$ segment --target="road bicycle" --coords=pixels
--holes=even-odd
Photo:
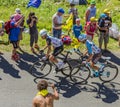
[[[56,57],[60,62],[60,60],[63,61],[64,65],[64,68],[60,69],[59,70],[56,64],[51,62],[48,57],[46,60],[41,59],[45,56],[44,51],[40,51],[40,56],[39,60],[34,63],[33,64],[30,68],[30,71],[33,76],[40,78],[47,77],[45,76],[49,75],[52,70],[53,65],[54,67],[55,68],[53,72],[57,72],[55,73],[60,72],[64,75],[67,76],[69,76],[71,69],[71,67],[69,61],[68,55],[72,53],[69,51],[63,51],[67,53],[65,54],[62,53]]]
[[[101,62],[98,63],[99,67],[99,69],[100,70],[96,71],[90,67],[90,63],[83,64],[82,62],[86,59],[84,58],[82,53],[78,50],[74,52],[77,53],[79,56],[80,54],[80,56],[79,60],[74,60],[74,61],[76,64],[77,65],[73,67],[70,73],[70,78],[73,82],[77,83],[81,83],[86,82],[89,78],[90,77],[99,77],[100,80],[104,82],[109,82],[113,80],[117,77],[118,73],[118,67],[115,65],[111,63],[110,62],[111,57],[110,59],[110,57],[106,57],[102,56],[101,58],[105,61],[103,63]]]

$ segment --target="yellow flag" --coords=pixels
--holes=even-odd
[[[72,28],[73,24],[73,15],[71,13],[69,17],[66,21],[66,25],[62,25],[62,29],[69,30]]]

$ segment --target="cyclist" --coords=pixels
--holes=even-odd
[[[87,39],[86,35],[81,36],[79,37],[79,41],[82,41],[80,42],[85,43],[87,49],[85,53],[84,54],[85,57],[88,53],[88,58],[86,59],[86,63],[89,62],[90,62],[90,64],[91,68],[95,70],[99,70],[99,67],[95,66],[95,65],[99,59],[100,59],[102,54],[101,53],[101,49],[92,42],[93,41],[87,40]]]
[[[42,39],[46,39],[46,44],[47,44],[44,48],[43,50],[48,49],[47,51],[46,58],[45,59],[49,57],[49,60],[52,62],[56,63],[56,64],[58,68],[58,69],[62,69],[64,67],[64,63],[60,61],[58,61],[55,57],[59,54],[64,50],[63,43],[61,40],[62,39],[55,38],[57,37],[50,36],[47,34],[47,30],[43,29],[40,31],[40,35]],[[53,48],[53,53],[51,54],[50,55],[51,51],[51,45]]]

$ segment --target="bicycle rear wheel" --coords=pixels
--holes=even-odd
[[[51,64],[49,62],[45,61],[37,60],[39,61],[37,61],[30,67],[30,71],[33,76],[40,78],[42,78],[46,76],[51,72],[52,68]]]
[[[105,82],[109,82],[115,79],[118,74],[118,70],[117,66],[116,66],[112,64],[106,64],[105,67],[104,67],[102,72],[101,72],[99,77],[101,81]]]
[[[79,82],[80,84],[84,82],[86,83],[90,76],[90,72],[91,73],[89,68],[84,65],[80,65],[77,69],[77,67],[73,69],[70,73],[70,77],[71,81],[72,81],[78,84]]]
[[[74,59],[68,59],[65,63],[64,67],[61,71],[63,75],[68,76],[69,76],[71,71],[73,67],[77,66],[79,63],[80,62]]]

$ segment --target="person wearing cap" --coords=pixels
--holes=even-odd
[[[88,40],[86,35],[81,35],[83,36],[79,36],[79,38],[78,38],[80,42],[84,43],[86,47],[86,50],[83,56],[89,55],[88,56],[88,57],[84,63],[90,62],[90,65],[93,70],[97,70],[98,72],[99,68],[99,67],[95,65],[99,59],[100,59],[102,54],[101,55],[101,50],[98,46],[93,43],[93,41]]]
[[[10,23],[11,29],[10,30],[9,39],[13,46],[12,54],[11,58],[16,61],[19,59],[19,56],[16,51],[18,48],[19,47],[18,44],[19,39],[20,27],[19,27],[21,22],[24,20],[24,16],[22,16],[18,14],[17,14],[15,15],[14,16],[14,17]]]
[[[38,93],[36,95],[33,99],[32,103],[32,107],[54,107],[54,100],[59,100],[59,94],[56,88],[55,89],[55,85],[52,83],[49,84],[46,80],[40,80],[37,84]],[[53,93],[51,93],[48,91],[48,87],[51,87],[53,91]]]
[[[0,21],[0,36],[3,36],[4,34],[4,21]],[[3,54],[0,50],[0,55],[2,55]]]
[[[102,13],[100,16],[100,18],[98,22],[99,30],[100,33],[98,41],[99,41],[99,48],[102,49],[102,44],[104,39],[104,50],[106,51],[107,50],[107,46],[109,38],[108,33],[109,32],[108,27],[107,27],[105,22],[106,14]]]
[[[0,36],[3,36],[4,34],[4,22],[2,21],[0,21]]]
[[[118,42],[119,48],[120,46],[120,34],[119,36],[118,40],[119,38]]]
[[[15,11],[16,14],[21,14],[21,12],[20,8],[16,8]]]
[[[18,44],[18,48],[22,53],[23,51],[20,46],[20,40],[24,39],[23,38],[22,33],[24,29],[24,19],[20,24],[19,28],[20,26],[20,31]],[[15,16],[17,14],[22,15],[20,8],[16,8],[15,11]]]
[[[91,42],[93,40],[95,32],[96,34],[97,32],[97,19],[95,17],[91,17],[89,22],[87,22],[85,30],[86,31],[87,39],[89,39]]]
[[[75,9],[75,4],[71,3],[70,2],[70,7],[68,11],[68,14],[71,14],[72,12],[73,16],[73,25],[77,24],[76,23],[76,19],[80,17],[78,17],[78,11],[76,7]]]
[[[102,12],[106,15],[105,20],[105,25],[108,29],[109,31],[109,29],[112,25],[112,18],[110,17],[110,13],[109,9],[106,9]]]
[[[52,26],[53,36],[57,38],[61,38],[62,32],[62,25],[64,25],[64,23],[62,23],[63,17],[61,16],[65,13],[63,9],[64,8],[60,8],[56,11],[58,12],[54,14],[52,18]]]
[[[108,29],[108,33],[107,31],[106,35],[108,38],[108,43],[109,41],[109,28],[112,27],[112,19],[110,15],[110,10],[108,9],[106,9],[103,11],[106,16],[105,19],[105,25]],[[107,48],[107,44],[106,43],[106,47],[104,51],[107,52],[109,52]]]
[[[63,43],[61,39],[51,36],[50,37],[47,33],[47,30],[46,29],[42,29],[40,32],[40,34],[41,38],[46,40],[46,45],[43,50],[47,49],[47,51],[46,58],[42,58],[45,59],[49,57],[50,61],[56,64],[58,68],[58,69],[62,69],[64,67],[64,63],[60,61],[57,60],[56,57],[58,55],[64,50]],[[50,48],[53,48],[53,52],[51,54],[52,49]]]
[[[85,14],[85,19],[86,23],[89,22],[91,17],[95,17],[96,15],[96,5],[95,7],[96,3],[95,0],[91,0],[90,4],[90,8],[89,6]]]
[[[82,29],[83,31],[82,25],[80,23],[80,18],[77,18],[76,21],[76,23],[73,27],[73,33],[75,37],[76,38],[78,38],[81,34]]]

